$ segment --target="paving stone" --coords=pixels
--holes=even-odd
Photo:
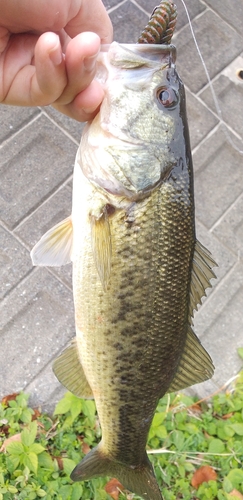
[[[230,63],[222,72],[222,74],[231,80],[234,84],[243,86],[243,75],[241,74],[243,70],[243,54],[242,54],[239,56]]]
[[[20,107],[5,105],[1,105],[0,114],[1,119],[0,136],[0,143],[7,139],[25,125],[36,116],[41,112],[37,109],[39,108]]]
[[[207,8],[198,0],[186,0],[186,4],[191,20],[200,13]],[[184,25],[188,23],[188,19],[183,5],[180,0],[176,1],[177,11],[177,18],[176,29],[177,31],[183,27]],[[148,14],[150,16],[152,12],[156,5],[155,0],[137,0],[136,3],[142,7]],[[157,5],[159,5],[159,2],[157,2]]]
[[[197,41],[208,69],[211,79],[215,76],[237,56],[241,53],[243,44],[243,39],[224,21],[211,11],[206,10],[192,22],[193,27]],[[185,84],[196,94],[208,82],[200,59],[196,49],[195,44],[187,25],[178,34],[176,38],[177,54],[177,63],[179,72]]]
[[[205,6],[201,1],[197,0],[186,0],[186,5],[191,21],[198,15],[205,10]],[[188,20],[186,12],[182,2],[177,0],[176,3],[178,16],[177,14],[177,20],[176,29],[178,30],[180,29],[188,23]]]
[[[213,87],[218,100],[222,115],[222,119],[237,133],[243,138],[243,80],[238,79],[238,83],[233,83],[233,81],[224,75],[222,73],[213,83]],[[210,88],[208,88],[200,94],[200,96],[208,106],[216,112],[215,106]]]
[[[65,391],[51,372],[52,361],[74,335],[74,318],[70,266],[57,269],[32,268],[26,248],[30,248],[46,230],[68,214],[71,195],[71,176],[82,124],[69,119],[51,108],[43,108],[42,116],[35,116],[41,111],[36,109],[6,107],[0,106],[0,112],[3,124],[0,133],[0,141],[9,140],[0,150],[0,209],[4,222],[4,246],[3,265],[0,271],[5,281],[12,279],[10,289],[0,304],[0,340],[1,344],[0,391],[4,394],[24,389],[31,394],[30,404],[36,405],[41,404],[43,409],[51,412]],[[216,371],[212,380],[193,387],[187,391],[202,397],[215,391],[238,371],[242,364],[235,350],[243,345],[242,293],[243,265],[241,260],[243,235],[242,212],[243,207],[242,158],[228,143],[217,120],[203,104],[215,109],[206,86],[203,90],[206,80],[201,63],[197,55],[182,4],[179,0],[177,31],[175,41],[178,51],[177,65],[180,74],[189,91],[187,95],[187,106],[194,154],[197,234],[200,241],[210,249],[219,266],[215,271],[218,277],[199,311],[195,316],[195,330],[214,360]],[[238,133],[243,128],[240,119],[239,85],[235,73],[243,55],[242,28],[243,19],[238,0],[186,0],[199,44],[208,65],[211,77],[215,76],[216,90],[222,100],[223,113],[227,112],[229,125]],[[111,10],[111,17],[115,27],[115,39],[121,42],[135,42],[148,20],[148,16],[156,4],[151,0],[141,0],[121,2],[117,0],[104,0],[105,6]],[[231,87],[224,86],[226,78],[231,81]],[[12,139],[10,132],[18,132]],[[195,97],[191,92],[200,92]],[[242,142],[237,142],[243,150]]]
[[[200,146],[194,155],[195,186],[196,204],[197,217],[202,221],[209,230],[225,212],[243,191],[243,180],[242,157],[238,152],[233,149],[231,145],[227,142],[226,137],[221,128],[220,128]]]
[[[223,244],[224,242],[219,241],[212,233],[208,231],[202,223],[196,218],[196,232],[197,238],[211,253],[213,258],[218,266],[213,269],[215,273],[217,278],[211,280],[212,288],[207,289],[207,295],[208,297],[213,293],[220,283],[235,265],[237,261],[237,258],[233,251]],[[208,299],[203,299],[203,302],[207,300]]]
[[[1,277],[0,284],[0,299],[3,299],[5,295],[9,293],[32,269],[32,265],[29,253],[9,232],[4,229],[0,227],[0,239],[1,243],[0,252],[0,273]]]
[[[18,236],[24,242],[27,247],[31,250],[45,232],[52,228],[55,225],[60,222],[71,214],[72,190],[69,186],[64,186],[33,213],[15,232]],[[66,286],[72,289],[72,268],[71,264],[60,267],[52,267],[51,269],[61,280]]]
[[[192,394],[202,398],[214,393],[217,390],[242,368],[242,362],[237,353],[237,348],[242,346],[243,340],[243,318],[241,312],[243,300],[243,272],[242,262],[237,264],[237,259],[234,264],[221,281],[214,283],[211,295],[203,300],[203,304],[195,314],[194,323],[194,330],[200,339],[203,345],[212,358],[215,368],[215,372],[212,379],[201,384],[198,384],[186,390],[187,394]],[[218,275],[219,269],[225,265],[220,259],[214,244],[212,246],[212,237],[211,239],[211,248],[213,255],[221,266],[216,271]],[[214,243],[217,240],[213,238]]]
[[[55,278],[44,269],[38,269],[12,291],[2,302],[0,306],[0,319],[2,331],[1,336],[1,355],[0,376],[1,382],[0,387],[1,395],[25,389],[32,379],[38,375],[60,350],[74,335],[74,319],[72,293]]]
[[[141,6],[148,14],[147,19],[144,16],[145,24],[140,26],[140,17],[139,10],[135,11],[135,9],[132,14],[133,16],[133,22],[136,23],[136,16],[139,20],[139,26],[140,32],[144,29],[156,4],[154,0],[137,0],[137,4]],[[205,9],[205,5],[204,5],[198,0],[187,0],[187,6],[191,20]],[[180,30],[184,25],[188,23],[188,19],[184,8],[181,2],[176,2],[178,17],[177,15],[176,31]],[[107,9],[114,6],[117,2],[110,0],[108,0],[104,3]],[[117,11],[113,11],[110,15],[113,19],[117,15]],[[128,2],[123,5],[124,10],[128,9]],[[127,43],[131,42],[130,37]],[[134,37],[132,41],[136,41]],[[125,41],[123,40],[117,40],[120,41]],[[116,40],[118,38],[113,38]]]
[[[185,389],[186,390],[180,391],[184,394],[186,394],[190,396],[197,397],[198,399],[199,400],[207,398],[210,400],[211,395],[215,394],[219,389],[219,387],[214,380],[214,378],[212,378],[200,384],[195,384],[195,385]],[[206,348],[205,344],[203,348]]]
[[[24,129],[19,135],[17,140],[14,139],[1,149],[0,154],[0,173],[1,177],[0,196],[0,217],[11,230],[44,201],[48,197],[72,174],[77,146],[60,131],[45,117],[41,116],[29,127]]]
[[[148,20],[148,16],[144,13],[137,7],[133,3],[128,0],[125,4],[123,4],[114,11],[111,12],[110,17],[113,25],[114,31],[114,40],[121,43],[136,43],[139,36],[141,32],[147,24]]]
[[[213,234],[229,248],[240,258],[243,258],[243,195],[241,195],[232,205],[229,209],[225,215],[220,221],[213,229]]]
[[[187,110],[188,122],[190,134],[191,148],[195,148],[208,134],[217,124],[218,122],[217,118],[207,109],[202,102],[189,91],[187,91],[186,94]]]
[[[236,30],[242,35],[243,31],[243,4],[237,0],[224,0],[222,3],[222,0],[204,0],[206,4],[212,8],[216,12],[224,19]]]
[[[81,139],[82,131],[86,123],[82,123],[75,120],[59,112],[54,108],[50,106],[49,106],[45,108],[45,112],[51,119],[55,121],[56,124],[73,137],[77,142],[79,145]]]
[[[30,395],[29,403],[32,408],[40,406],[43,412],[47,412],[48,414],[52,414],[57,403],[63,396],[67,390],[60,383],[55,376],[52,370],[52,366],[53,362],[51,361],[25,388],[25,392]]]
[[[72,189],[68,186],[64,186],[52,196],[43,204],[26,220],[13,232],[16,233],[30,250],[34,246],[44,233],[71,214],[72,198]]]
[[[102,0],[104,5],[105,5],[106,9],[109,11],[110,8],[114,8],[116,5],[120,3],[118,0]]]
[[[243,294],[243,264],[239,261],[227,275],[220,285],[204,304],[195,319],[195,329],[199,335],[204,346],[206,346],[214,362],[215,368],[214,380],[218,387],[222,386],[227,380],[239,371],[242,366],[242,362],[237,353],[237,348],[242,347],[243,337],[243,318],[242,314]]]
[[[153,0],[137,0],[136,3],[144,9],[147,13],[149,17],[153,11],[156,5],[159,5],[160,2],[157,2],[157,3]]]

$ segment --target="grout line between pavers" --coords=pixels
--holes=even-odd
[[[207,134],[192,150],[192,157],[202,145],[220,128],[220,123],[217,123]],[[190,120],[189,122],[189,131],[190,129]],[[200,171],[200,169],[196,171]]]
[[[28,391],[28,387],[33,383],[38,380],[41,375],[48,367],[51,363],[51,367],[53,362],[58,356],[60,351],[61,353],[63,349],[62,349],[56,353],[50,358],[46,364],[42,366],[41,370],[37,373],[36,373],[34,377],[25,384],[27,385],[23,385],[22,391]],[[47,386],[49,386],[49,382],[47,380],[46,385]],[[63,387],[65,386],[62,386],[60,382],[59,381],[60,387]],[[53,374],[54,376],[54,373]]]
[[[130,0],[131,2],[132,3],[141,11],[148,16],[152,15],[151,14],[151,13],[147,11],[136,2],[136,0]]]
[[[214,116],[214,117],[218,119],[218,125],[221,126],[226,127],[227,130],[233,134],[233,136],[239,140],[242,145],[243,143],[243,138],[233,129],[229,123],[228,123],[223,119],[222,108],[220,105],[218,97],[215,92],[217,100],[218,105],[220,109],[221,115],[221,116],[217,113],[217,109],[216,111],[210,107],[208,105],[201,97],[201,93],[206,90],[210,90],[210,91],[212,95],[211,87],[210,89],[210,84],[209,82],[196,94],[192,93],[190,89],[186,87],[187,91],[191,92],[207,110],[211,112]],[[228,139],[227,134],[224,132],[226,139],[228,144],[231,144],[232,147],[239,152],[239,149],[237,145],[235,145],[233,139],[232,140],[233,145]],[[211,83],[212,87],[215,82],[215,80],[219,78],[219,76],[223,74],[223,70],[228,67],[228,64],[225,68],[218,73],[212,81],[211,79]]]
[[[42,207],[49,201],[64,187],[72,180],[73,174],[73,172],[68,178],[63,181],[62,182],[48,197],[44,199],[42,203],[33,209],[30,213],[23,217],[19,223],[15,225],[12,231],[15,236],[15,230],[19,230],[23,224],[27,221]]]
[[[51,368],[54,360],[70,345],[71,341],[70,339],[69,341],[64,344],[47,362],[44,366],[42,366],[41,370],[34,376],[32,380],[30,380],[24,388],[24,390],[28,390],[28,386],[29,386],[37,380],[40,376],[47,368],[51,363]],[[60,383],[59,381],[60,387],[65,387]],[[74,338],[75,336],[75,330],[74,332]]]
[[[13,230],[12,232],[5,223],[1,220],[0,222],[0,226],[9,234],[17,240],[21,245],[22,246],[28,251],[30,251],[30,249],[27,245],[18,235],[19,234],[15,234]]]
[[[32,118],[24,125],[10,136],[6,139],[0,144],[0,150],[4,147],[11,141],[14,139],[21,133],[30,126],[42,116],[42,112]]]
[[[21,237],[10,230],[9,229],[1,220],[0,223],[0,227],[4,227],[2,228],[9,234],[17,240],[19,244],[23,247],[30,253],[31,249],[32,249],[32,245],[29,246],[25,241],[21,239]],[[53,271],[51,267],[45,266],[42,267],[45,267],[48,272],[64,286],[67,290],[72,292],[72,284],[70,287],[65,280]],[[4,296],[4,298],[11,293],[13,289],[17,287],[30,273],[41,266],[32,266],[31,268],[25,276]],[[29,217],[34,213],[33,211],[32,213]],[[30,260],[31,262],[31,258],[30,256]],[[58,267],[60,266],[55,266]]]
[[[210,81],[209,83],[207,79],[207,83],[200,89],[196,92],[194,94],[195,96],[201,99],[200,95],[206,90],[209,89],[211,84],[214,85],[214,84],[218,78],[222,73],[227,66],[228,68],[228,64],[226,67],[221,70],[213,77],[210,77]],[[203,100],[202,102],[204,102]]]
[[[239,255],[239,252],[236,253],[232,250],[233,249],[221,241],[219,237],[215,234],[212,233],[211,235],[213,236],[214,240],[215,240],[222,246],[229,251],[230,255],[231,253],[234,257]],[[200,224],[204,229],[206,233],[210,234],[210,231],[206,225],[200,219],[196,214],[195,218],[196,234],[197,232],[197,224],[200,223]],[[217,281],[213,286],[213,289],[218,286],[217,283],[218,282],[219,284],[218,277],[217,279],[216,277]],[[212,291],[210,296],[211,296],[213,292]],[[240,259],[236,260],[239,261],[239,260]],[[220,281],[221,283],[221,280]]]
[[[201,0],[202,4],[203,4],[212,12],[219,18],[224,22],[232,29],[233,29],[238,36],[241,36],[239,32],[240,31],[237,31],[233,25],[229,23],[227,19],[226,19],[222,16],[209,5],[206,2],[205,4],[205,0]]]
[[[111,7],[111,8],[107,10],[108,15],[109,14],[113,12],[118,8],[127,2],[129,0],[122,0],[121,2],[113,7]]]
[[[33,275],[39,271],[38,267],[37,266],[33,266],[30,271],[27,277],[27,275],[26,275],[20,280],[18,284],[13,287],[8,295],[8,297],[12,294],[16,292],[17,294],[17,289],[19,288],[27,282],[29,277],[31,274]],[[9,316],[9,317],[8,321],[3,325],[5,326],[9,325],[13,320],[14,316]],[[2,305],[4,309],[4,303],[6,299],[7,301],[7,299],[6,295],[1,302],[1,307]],[[1,321],[2,319],[0,315],[0,317],[0,332],[1,330]]]
[[[53,276],[66,288],[70,291],[73,292],[73,288],[72,283],[70,287],[65,280],[61,279],[63,278],[54,272],[56,271],[53,271],[52,267],[48,266],[44,266],[49,273]],[[62,266],[54,266],[60,268],[66,266],[64,265]]]
[[[227,130],[229,134],[230,132],[234,137],[234,138],[238,140],[243,144],[243,142],[242,137],[237,134],[227,123],[222,120],[216,124],[216,125],[199,143],[193,150],[192,153],[193,155],[198,150],[201,145],[205,143],[208,138],[216,132],[220,127],[225,137],[225,140],[229,146],[230,145],[237,153],[241,154],[238,146],[234,143],[233,138],[232,140],[232,144],[228,139],[227,135],[224,130],[224,126]]]
[[[70,134],[63,128],[52,118],[49,115],[45,110],[42,110],[42,114],[53,124],[66,136],[76,145],[79,146],[80,142],[81,141],[78,141]],[[80,132],[80,138],[81,136],[82,132],[81,134]]]
[[[207,304],[214,298],[214,296],[221,288],[230,277],[233,272],[238,265],[240,261],[238,258],[236,261],[228,271],[220,280],[217,278],[213,278],[217,282],[214,282],[212,286],[210,295],[205,298],[202,303],[199,307],[195,312],[198,313],[202,311],[206,305]]]
[[[14,289],[21,285],[23,281],[29,277],[33,272],[33,270],[34,266],[33,265],[19,281],[15,282],[14,286],[7,291],[4,295],[1,300],[7,299],[8,296],[12,293]],[[31,257],[30,260],[31,262]]]
[[[239,201],[242,196],[243,198],[243,193],[240,193],[239,195],[233,202],[223,213],[219,218],[212,226],[209,230],[209,233],[212,233],[215,228],[219,225],[225,216],[227,216],[230,211],[235,204]]]
[[[179,34],[184,30],[188,28],[192,39],[193,41],[193,39],[189,22],[187,17],[187,23],[181,27],[178,31],[177,30],[173,36],[175,40]],[[191,15],[190,18],[190,22],[193,23],[193,22],[198,20],[201,17],[209,10],[207,6],[206,6],[205,10],[197,14],[195,17],[191,18]],[[173,39],[172,42],[173,44]]]

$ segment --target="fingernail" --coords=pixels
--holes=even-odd
[[[93,56],[92,56],[85,58],[83,62],[85,70],[91,72],[95,67],[98,54],[98,53]]]
[[[49,52],[49,56],[54,65],[56,66],[60,65],[63,59],[63,56],[60,44],[59,43]]]

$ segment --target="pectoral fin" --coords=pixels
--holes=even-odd
[[[33,265],[40,266],[59,266],[64,265],[71,262],[72,240],[72,230],[73,232],[71,216],[56,225],[44,234],[39,241],[33,248],[30,255],[32,260]]]
[[[93,399],[93,394],[85,375],[81,364],[78,352],[77,343],[76,339],[74,339],[69,347],[67,347],[59,357],[54,361],[53,366],[53,370],[55,375],[62,385],[68,389],[71,392],[78,397],[86,399]]]
[[[111,255],[112,253],[110,227],[109,220],[105,206],[103,209],[99,217],[94,216],[96,215],[91,215],[91,223],[92,245],[93,255],[97,271],[102,284],[104,290],[106,290],[108,285],[111,269]]]

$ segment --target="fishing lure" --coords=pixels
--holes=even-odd
[[[148,24],[142,32],[139,38],[137,43],[162,44],[169,44],[173,35],[176,23],[177,15],[177,10],[176,5],[172,2],[168,0],[162,0],[159,6],[155,7]]]

